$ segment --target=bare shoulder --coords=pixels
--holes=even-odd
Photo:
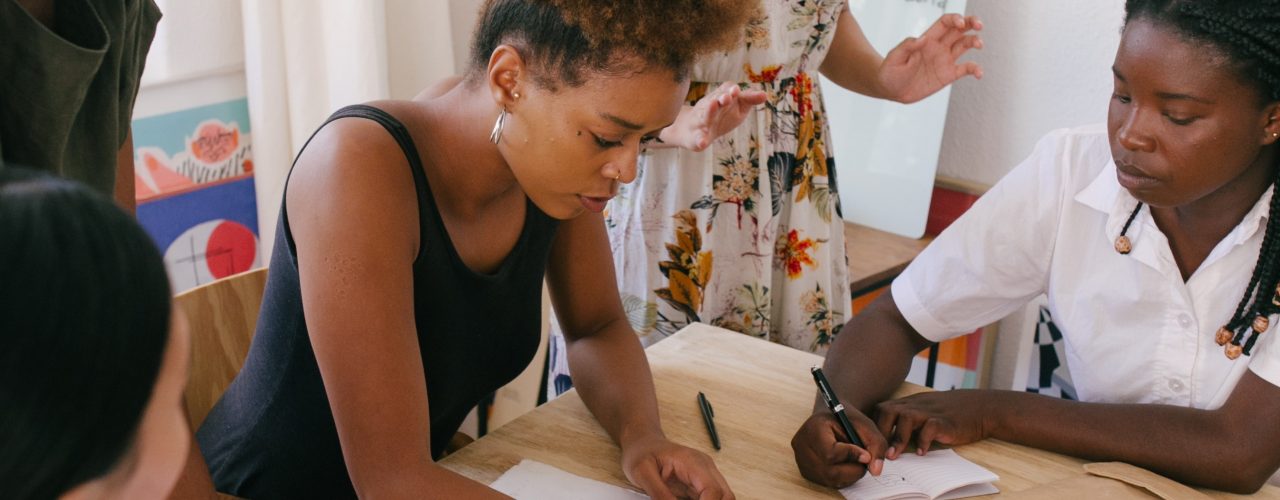
[[[396,141],[383,126],[371,120],[358,118],[343,118],[330,123],[318,131],[297,159],[288,182],[285,201],[294,238],[300,242],[314,239],[329,240],[331,233],[339,233],[344,238],[360,238],[372,243],[378,242],[416,247],[418,241],[417,198],[412,172],[404,152]]]

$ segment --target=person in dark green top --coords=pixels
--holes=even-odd
[[[0,103],[0,168],[7,164],[42,167],[62,176],[84,183],[98,191],[115,197],[117,202],[131,212],[134,206],[133,159],[130,120],[141,74],[161,13],[152,0],[0,0]]]

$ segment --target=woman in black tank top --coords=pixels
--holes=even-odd
[[[197,433],[218,490],[249,498],[420,497],[497,497],[496,492],[434,464],[445,444],[477,401],[516,376],[530,361],[539,342],[541,290],[544,274],[567,339],[575,381],[585,403],[621,448],[623,470],[630,480],[654,497],[733,498],[709,457],[667,440],[661,431],[648,364],[620,304],[601,212],[619,184],[634,179],[639,147],[675,121],[688,88],[687,69],[696,54],[733,45],[749,14],[737,0],[634,0],[613,2],[610,10],[584,0],[489,0],[477,30],[470,71],[462,82],[442,96],[348,107],[335,113],[300,152],[288,181],[257,332],[246,365]]]

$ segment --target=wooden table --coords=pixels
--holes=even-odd
[[[845,221],[845,244],[849,265],[850,292],[854,297],[883,286],[903,271],[908,264],[928,245],[932,238],[913,239]]]
[[[805,481],[798,472],[789,443],[794,432],[809,415],[816,390],[808,369],[822,362],[819,356],[710,326],[695,324],[646,349],[655,379],[663,428],[671,440],[704,451],[713,457],[739,499],[841,498],[837,492]],[[440,462],[447,468],[488,485],[508,469],[527,457],[578,475],[618,485],[630,485],[620,469],[620,453],[584,405],[574,390],[503,426]],[[995,484],[1003,493],[1018,492],[1049,482],[1083,476],[1082,460],[998,441],[988,440],[958,448],[958,453],[996,473],[1002,478]],[[695,400],[701,390],[713,404],[722,451],[713,451]],[[1269,487],[1258,496],[1280,499],[1280,488]],[[902,394],[926,390],[915,386],[903,386]],[[1228,498],[1235,496],[1214,492],[1213,497]]]

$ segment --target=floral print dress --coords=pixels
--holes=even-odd
[[[846,0],[764,0],[763,14],[749,23],[742,48],[708,57],[694,66],[688,102],[692,104],[726,80],[768,93],[767,102],[753,111],[742,125],[699,153],[673,148],[648,150],[640,157],[636,182],[623,186],[605,213],[621,295],[630,322],[646,346],[694,322],[704,322],[808,351],[823,353],[843,324],[850,306],[844,236],[824,108],[816,80]],[[549,393],[554,395],[569,386],[563,340],[553,319]]]

